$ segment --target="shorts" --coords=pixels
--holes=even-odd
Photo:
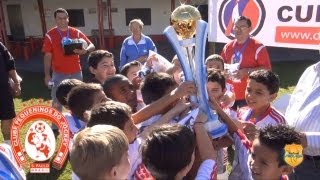
[[[11,89],[9,86],[9,84],[4,86],[2,85],[0,85],[0,120],[5,120],[12,119],[16,116],[15,111],[14,105],[13,98],[11,91]]]

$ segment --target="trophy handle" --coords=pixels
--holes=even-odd
[[[194,58],[195,62],[195,80],[197,88],[197,96],[199,101],[199,105],[202,110],[207,114],[208,118],[208,123],[206,123],[206,128],[213,138],[216,138],[221,136],[227,133],[227,128],[225,124],[221,123],[217,114],[212,111],[208,102],[208,95],[206,86],[207,82],[207,73],[204,61],[205,59],[205,50],[207,35],[207,24],[206,22],[202,20],[198,20],[197,22],[195,40],[196,44],[195,49],[195,54]]]
[[[180,44],[181,43],[179,39],[178,38],[177,34],[172,26],[168,26],[164,31],[165,36],[166,36],[173,47],[177,55],[181,65],[182,69],[184,73],[185,79],[187,81],[193,81],[194,83],[194,79],[192,71],[190,66],[188,62],[189,62],[184,52],[185,52],[184,48],[183,50]],[[197,96],[191,96],[190,99],[192,102],[197,103],[198,101],[196,97]]]

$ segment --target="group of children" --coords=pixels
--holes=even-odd
[[[172,67],[166,69],[162,72],[142,72],[143,65],[138,62],[132,62],[123,66],[120,74],[116,74],[112,53],[104,50],[98,50],[91,53],[88,58],[90,72],[95,76],[87,83],[71,79],[64,80],[58,87],[56,94],[59,101],[69,111],[64,113],[69,125],[73,139],[70,145],[70,160],[74,174],[71,179],[185,179],[217,179],[217,172],[222,173],[221,167],[224,157],[223,149],[231,145],[235,146],[235,154],[229,179],[282,179],[293,170],[284,160],[283,153],[285,144],[301,144],[298,133],[287,126],[283,115],[271,106],[271,102],[276,98],[279,87],[279,77],[269,70],[258,70],[250,73],[245,95],[248,106],[235,110],[231,109],[235,99],[232,86],[227,81],[228,74],[224,73],[224,66],[223,59],[218,55],[211,55],[206,59],[207,73],[207,88],[209,99],[213,109],[218,113],[220,120],[228,126],[229,134],[213,140],[206,131],[207,116],[199,108],[196,112],[190,126],[186,126],[180,122],[198,107],[188,101],[188,96],[197,94],[194,82],[181,82],[181,68],[175,56]],[[138,75],[143,73],[144,77]]]

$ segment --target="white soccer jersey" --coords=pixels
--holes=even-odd
[[[238,115],[240,119],[241,120],[245,121],[249,121],[255,124],[258,129],[260,129],[265,127],[268,125],[286,124],[286,121],[283,115],[278,111],[271,106],[270,106],[265,113],[256,118],[251,118],[252,113],[252,109],[248,107],[244,107],[239,109]]]

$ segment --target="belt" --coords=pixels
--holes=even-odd
[[[316,156],[304,155],[304,159],[307,160],[318,160],[316,161],[320,160],[320,156]]]

